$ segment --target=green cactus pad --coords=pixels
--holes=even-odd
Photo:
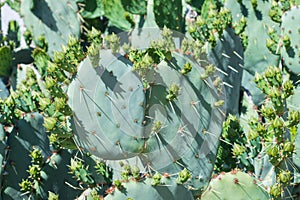
[[[114,26],[122,30],[127,30],[131,29],[133,24],[131,24],[129,18],[131,19],[132,17],[132,15],[125,10],[122,5],[121,0],[113,0],[115,1],[107,0],[102,0],[103,7],[104,11],[104,16],[108,18],[110,22],[110,25]]]
[[[77,6],[75,1],[61,0],[63,1],[37,0],[30,0],[26,1],[21,1],[21,14],[23,17],[25,26],[32,31],[34,38],[36,42],[40,36],[44,36],[49,46],[48,51],[52,56],[53,51],[57,51],[61,49],[61,45],[65,45],[68,41],[68,37],[71,35],[78,37],[80,32],[80,22],[77,16]]]
[[[118,190],[120,189],[115,188],[113,192],[105,197],[104,200],[119,200],[132,199],[136,200],[140,199],[147,200],[164,200],[168,199],[177,200],[181,200],[183,199],[190,200],[194,199],[192,193],[182,185],[178,185],[173,179],[169,178],[162,177],[161,184],[154,186],[152,185],[153,180],[152,178],[148,178],[142,182],[132,181],[122,183],[124,189]],[[143,191],[144,195],[141,193]]]
[[[164,172],[176,173],[182,170],[183,166],[192,171],[196,182],[202,186],[206,184],[212,170],[217,143],[223,118],[222,106],[217,108],[214,104],[221,99],[218,92],[214,87],[211,79],[201,79],[201,75],[205,73],[205,69],[198,64],[192,57],[173,52],[172,59],[162,61],[145,76],[150,85],[147,89],[140,77],[133,70],[133,64],[120,54],[112,54],[110,50],[101,50],[101,60],[98,67],[94,69],[88,57],[80,64],[77,75],[68,88],[69,104],[74,112],[73,125],[78,138],[78,144],[93,154],[107,161],[115,169],[120,170],[119,161],[123,160],[133,165],[138,165],[142,171],[148,171],[149,167]],[[193,69],[186,75],[182,75],[181,70],[187,62],[191,63]],[[179,92],[168,100],[169,96],[175,85],[179,86]]]
[[[233,22],[238,22],[243,15],[247,20],[247,25],[244,33],[248,35],[248,44],[244,53],[244,68],[252,74],[254,75],[255,72],[263,72],[268,66],[272,65],[277,66],[279,62],[278,56],[272,54],[266,46],[266,40],[269,38],[268,33],[269,28],[271,27],[278,30],[279,28],[278,24],[271,20],[271,19],[268,15],[271,5],[270,1],[257,1],[258,5],[255,11],[251,2],[252,1],[244,0],[239,3],[235,0],[227,0],[225,3],[225,7],[231,11],[233,19]]]
[[[147,0],[121,0],[123,6],[125,10],[133,14],[143,15],[147,13]]]
[[[83,18],[89,19],[93,19],[104,15],[104,11],[102,3],[102,0],[77,0],[78,3],[82,3],[83,5],[83,9],[80,14],[81,14]]]
[[[239,96],[241,88],[241,82],[243,73],[244,57],[243,48],[239,38],[236,34],[235,36],[233,29],[228,28],[223,32],[223,36],[217,41],[217,45],[215,47],[208,50],[208,59],[217,67],[222,71],[221,76],[222,80],[225,85],[225,89],[227,96],[227,101],[225,102],[226,112],[228,113],[235,114],[239,112],[239,98],[236,98]]]
[[[183,15],[182,10],[183,9],[181,0],[154,0],[154,5],[153,9],[155,16],[155,20],[157,24],[161,29],[165,26],[171,30],[180,31],[182,30],[183,22],[184,21],[182,15]]]
[[[6,46],[2,46],[1,48],[0,46],[0,76],[2,76],[6,77],[10,76],[10,75],[12,68],[12,52],[10,48]]]
[[[3,193],[4,199],[9,199],[10,197],[13,199],[21,199],[21,194],[19,184],[22,180],[27,178],[29,176],[27,170],[31,162],[31,158],[29,156],[31,150],[33,146],[41,150],[43,155],[46,156],[51,154],[49,147],[49,142],[43,126],[43,117],[39,114],[33,113],[27,115],[24,120],[19,120],[12,132],[11,131],[10,136],[8,139],[8,144],[10,147],[7,164],[5,168],[8,174],[5,178],[3,182]],[[13,193],[12,190],[16,190]]]
[[[60,194],[60,198],[65,199],[71,199],[80,194],[80,191],[74,189],[68,186],[66,182],[72,185],[76,185],[76,182],[68,172],[67,166],[73,154],[65,150],[58,153],[52,154],[50,147],[48,138],[43,125],[43,116],[37,113],[26,114],[24,119],[19,120],[15,127],[10,134],[8,140],[8,144],[10,147],[7,158],[7,163],[4,169],[7,173],[3,182],[3,199],[27,199],[31,195],[36,199],[47,199],[48,191],[51,191],[57,194]],[[33,149],[37,149],[41,151],[42,155],[41,178],[39,183],[32,183],[36,192],[31,194],[23,195],[18,184],[29,177],[28,166],[32,164],[30,153]],[[49,160],[46,159],[49,155]]]
[[[221,174],[212,179],[209,186],[206,191],[202,194],[201,200],[224,200],[228,199],[235,200],[269,200],[270,197],[263,187],[261,183],[250,175],[243,172],[237,171],[231,171],[233,172],[225,173]]]
[[[300,26],[298,22],[299,22],[300,18],[300,9],[298,6],[294,6],[282,16],[282,22],[281,26],[282,32],[281,36],[286,35],[290,40],[290,46],[288,47],[283,46],[282,56],[284,63],[293,73],[298,74],[300,73],[300,46],[299,42],[300,38]]]
[[[9,92],[7,88],[6,87],[6,86],[2,79],[0,81],[0,98],[3,99],[4,99],[9,96]]]

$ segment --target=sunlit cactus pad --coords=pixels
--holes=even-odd
[[[207,76],[208,70],[203,67],[190,56],[174,51],[170,54],[164,50],[148,48],[147,56],[165,53],[165,57],[144,72],[140,67],[138,73],[134,71],[142,62],[134,64],[121,54],[117,53],[113,54],[110,50],[101,50],[100,56],[101,60],[98,67],[94,68],[88,57],[79,66],[77,75],[68,89],[69,103],[74,113],[74,129],[77,133],[79,145],[93,154],[107,161],[117,170],[119,161],[125,161],[129,163],[138,165],[142,171],[154,170],[167,171],[174,174],[184,167],[194,172],[193,177],[205,182],[208,181],[213,165],[215,152],[217,147],[220,130],[224,115],[222,108],[223,103],[221,94],[225,95],[222,90],[217,90],[213,84],[211,78]],[[205,66],[210,70],[213,66]]]
[[[75,1],[62,0],[62,1],[36,0],[28,0],[24,1],[21,1],[21,14],[24,19],[25,26],[32,31],[34,38],[36,42],[43,37],[45,37],[48,43],[49,47],[48,51],[51,55],[55,51],[61,50],[61,46],[66,44],[70,35],[78,37],[80,33],[80,22],[76,12],[78,11]]]
[[[236,200],[265,200],[270,199],[268,194],[262,184],[257,180],[248,174],[240,171],[233,170],[233,171],[227,173],[223,173],[219,175],[212,179],[208,188],[203,194],[201,198],[203,200],[218,200],[222,199],[223,200],[227,199]]]

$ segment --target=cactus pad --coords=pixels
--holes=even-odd
[[[30,0],[26,1],[21,1],[21,14],[23,17],[25,26],[32,31],[35,40],[37,43],[39,36],[44,36],[49,46],[48,51],[51,55],[55,49],[57,51],[61,49],[61,45],[65,45],[68,41],[68,37],[71,35],[78,37],[80,32],[80,22],[77,16],[77,6],[75,1],[71,1],[65,0],[60,1],[38,0]]]
[[[183,23],[183,19],[182,14],[183,16],[182,9],[183,9],[181,0],[154,0],[154,8],[155,20],[157,24],[161,29],[165,26],[171,30],[180,31],[182,30]]]
[[[144,80],[136,73],[132,71],[135,66],[121,54],[112,54],[110,50],[101,50],[102,59],[98,67],[94,69],[88,57],[80,64],[77,75],[68,90],[69,104],[74,112],[73,126],[77,134],[79,145],[86,149],[96,156],[108,161],[110,165],[117,169],[121,160],[129,163],[138,165],[143,172],[152,169],[176,173],[184,166],[195,173],[194,175],[202,186],[207,183],[213,166],[214,156],[218,142],[215,138],[219,138],[221,125],[223,119],[222,106],[217,103],[221,99],[218,91],[214,87],[210,78],[202,79],[201,75],[205,74],[205,69],[191,57],[172,51],[172,56],[161,61],[145,75],[149,86],[145,86]],[[181,72],[187,62],[191,63],[192,69],[185,76]],[[153,48],[148,51],[153,53]]]
[[[136,14],[143,15],[147,13],[147,0],[121,0],[123,6],[125,10],[133,14]]]
[[[266,40],[269,38],[268,33],[269,28],[271,27],[278,30],[280,26],[273,21],[271,19],[268,15],[271,6],[269,1],[257,1],[258,5],[256,9],[253,8],[251,1],[244,0],[239,3],[235,0],[230,0],[225,2],[225,6],[230,10],[232,14],[233,22],[236,22],[240,20],[243,15],[247,20],[247,25],[245,29],[245,34],[248,35],[248,40],[249,42],[244,53],[244,68],[249,72],[254,75],[255,72],[262,72],[270,65],[278,66],[279,59],[277,55],[273,55],[266,46]]]
[[[9,47],[5,46],[1,46],[3,47],[0,47],[0,76],[3,76],[8,77],[10,75],[12,68],[12,52]]]
[[[232,172],[220,174],[213,179],[207,189],[203,194],[201,198],[203,200],[218,200],[222,199],[223,200],[227,199],[236,200],[266,200],[270,199],[269,195],[264,189],[260,182],[246,173],[238,171],[232,171]]]
[[[284,62],[284,63],[292,72],[296,74],[300,73],[300,47],[299,43],[300,37],[300,27],[299,23],[297,23],[300,19],[300,9],[298,6],[294,6],[296,7],[293,7],[282,16],[282,39],[286,38],[289,40],[288,44],[284,45],[284,50],[282,51],[282,55]],[[284,43],[285,41],[281,42]]]
[[[162,177],[161,183],[164,183],[159,185],[153,186],[153,178],[148,178],[142,182],[132,181],[122,183],[123,189],[120,190],[115,187],[112,193],[105,197],[104,200],[116,200],[131,199],[135,199],[154,200],[152,199],[159,200],[167,200],[165,199],[179,200],[183,199],[190,200],[194,199],[191,192],[182,185],[178,184],[173,180],[169,178]],[[145,192],[145,195],[141,195],[141,191]]]

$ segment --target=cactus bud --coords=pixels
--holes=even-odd
[[[41,169],[39,165],[30,165],[28,170],[27,170],[29,173],[30,174],[30,178],[34,179],[35,180],[39,180],[40,178],[41,173]]]
[[[267,107],[263,105],[260,111],[261,111],[262,114],[265,118],[270,119],[275,119],[276,115],[274,109],[270,107]]]
[[[249,140],[253,140],[257,138],[259,136],[258,132],[251,130],[248,132],[248,138]]]
[[[41,98],[40,97],[39,102],[40,107],[38,107],[42,110],[43,110],[48,107],[51,103],[51,100],[48,98]]]
[[[102,40],[101,31],[98,30],[93,27],[92,26],[92,30],[90,31],[88,31],[87,38],[88,36],[88,41],[91,43],[93,43],[97,45],[98,45],[102,44]]]
[[[291,176],[290,171],[281,171],[279,175],[279,177],[280,181],[284,184],[286,184],[291,180]]]
[[[269,38],[266,40],[266,46],[273,54],[277,54],[278,53],[277,50],[277,43],[273,40]]]
[[[53,133],[51,133],[49,137],[49,140],[50,144],[54,144],[54,143],[58,142],[58,135]]]
[[[78,39],[75,37],[71,35],[68,39],[68,46],[71,47],[77,46],[78,43]]]
[[[157,171],[153,177],[153,182],[152,180],[151,185],[156,186],[162,183],[161,182],[162,175],[159,173]]]
[[[54,103],[53,103],[56,109],[59,110],[65,107],[66,106],[66,102],[64,101],[67,101],[63,98],[61,98],[55,97],[54,99]]]
[[[140,177],[140,168],[138,166],[134,165],[131,170],[132,175],[135,179],[139,179]]]
[[[119,190],[125,189],[124,188],[124,187],[121,181],[119,180],[115,180],[114,182],[114,186]]]
[[[290,37],[286,34],[284,34],[283,39],[283,43],[287,51],[290,47],[291,43]]]
[[[167,100],[170,101],[171,101],[177,98],[179,94],[180,88],[177,84],[171,84],[169,88],[169,93],[166,97]]]
[[[27,46],[30,46],[31,42],[32,44],[33,36],[30,30],[26,29],[23,34],[25,41]]]
[[[258,3],[257,0],[251,0],[251,4],[252,4],[254,10],[257,10]]]
[[[185,168],[180,172],[179,173],[179,177],[178,175],[177,182],[178,184],[182,184],[186,182],[191,177],[191,173]]]
[[[276,117],[274,121],[273,119],[272,126],[274,129],[279,129],[283,128],[284,125],[282,120],[278,117]]]
[[[270,194],[276,199],[280,197],[281,196],[281,192],[282,188],[281,190],[281,185],[277,183],[275,184],[272,186],[271,186],[270,190]]]
[[[129,176],[131,172],[131,168],[130,165],[126,164],[126,166],[125,164],[121,173],[121,175],[122,179],[126,181],[127,180],[129,179]]]
[[[49,89],[53,87],[56,83],[56,81],[51,77],[46,77],[45,80],[45,84],[47,89]]]
[[[23,178],[21,183],[19,183],[20,189],[21,191],[26,192],[31,192],[33,190],[32,183],[27,179],[24,180]]]
[[[295,110],[292,110],[289,114],[287,124],[287,126],[291,127],[293,126],[297,126],[300,122],[300,112]]]
[[[37,40],[36,46],[37,46],[46,51],[48,50],[48,41],[47,43],[46,39],[44,35],[42,35],[38,37]]]
[[[55,51],[54,54],[53,59],[54,63],[59,64],[63,61],[65,56],[63,52],[61,52]]]
[[[246,147],[242,145],[240,145],[236,143],[234,143],[232,151],[233,155],[237,156],[236,157],[240,156],[246,151]]]
[[[58,70],[58,66],[54,63],[53,63],[50,61],[48,61],[48,63],[47,72],[51,74],[52,73],[56,72]]]
[[[279,150],[277,146],[275,145],[274,145],[270,147],[267,152],[268,155],[273,157],[277,157],[279,154]]]
[[[162,125],[163,125],[161,121],[156,121],[153,123],[152,132],[154,133],[158,133],[162,127]]]
[[[289,97],[294,94],[294,89],[293,82],[290,80],[286,81],[283,85],[284,92],[283,94],[283,98],[285,98],[285,99]]]
[[[45,117],[44,120],[44,125],[47,131],[48,131],[52,130],[55,126],[57,122],[57,119],[52,117]]]
[[[189,73],[192,69],[192,66],[190,62],[188,62],[184,64],[184,67],[181,71],[181,73],[185,75],[185,74]]]
[[[291,141],[286,141],[284,144],[283,148],[285,152],[289,153],[293,153],[295,149],[295,147],[294,143],[290,142]]]
[[[278,88],[274,87],[272,87],[269,94],[270,98],[278,100],[278,98],[282,97],[281,96],[281,93]]]
[[[32,158],[32,162],[35,164],[40,165],[42,164],[43,160],[42,152],[38,149],[34,148],[34,150],[30,152],[30,157]]]

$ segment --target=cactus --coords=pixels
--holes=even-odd
[[[109,1],[111,0],[103,0],[102,3],[104,11],[104,15],[110,20],[110,23],[111,25],[121,29],[122,30],[128,30],[134,27],[135,25],[131,14],[125,11],[122,5],[121,0]]]
[[[238,113],[239,103],[239,99],[235,97],[239,96],[241,88],[241,83],[243,72],[242,68],[244,59],[243,50],[242,45],[238,37],[234,34],[233,30],[228,28],[224,32],[222,38],[218,39],[216,46],[208,49],[208,59],[221,71],[220,75],[222,79],[225,89],[227,97],[227,101],[225,103],[225,108],[227,113],[235,114]]]
[[[232,12],[233,22],[238,22],[243,16],[247,19],[247,24],[245,28],[245,32],[248,36],[248,40],[252,42],[247,45],[244,55],[244,68],[252,74],[257,71],[260,72],[264,71],[269,65],[277,65],[278,61],[278,57],[270,53],[266,46],[264,42],[259,41],[266,41],[268,37],[268,31],[271,27],[275,29],[279,28],[277,24],[272,21],[268,15],[267,15],[269,11],[271,6],[269,2],[257,1],[258,3],[257,9],[254,9],[252,3],[249,1],[242,1],[239,4],[236,0],[225,1],[225,6]],[[256,49],[260,49],[259,51]]]
[[[195,9],[197,11],[201,11],[201,9],[205,1],[206,0],[199,0],[201,1],[193,0],[187,0],[186,3],[192,6],[194,10]]]
[[[45,0],[31,0],[27,1],[21,1],[21,7],[20,12],[23,17],[25,26],[32,31],[34,37],[34,41],[37,42],[40,36],[44,37],[48,43],[48,53],[53,56],[53,51],[57,51],[61,50],[61,45],[65,44],[68,39],[70,35],[77,37],[79,36],[80,26],[79,20],[76,15],[77,9],[75,2],[70,2],[66,0],[60,1],[59,3],[51,1]]]
[[[161,172],[176,173],[184,166],[193,173],[192,184],[197,190],[207,184],[214,161],[215,148],[208,141],[210,137],[218,137],[220,122],[223,118],[222,105],[214,106],[219,100],[218,91],[213,88],[209,78],[203,80],[198,78],[206,71],[190,57],[172,52],[172,57],[164,50],[148,48],[141,58],[133,61],[134,65],[121,55],[117,57],[108,50],[101,50],[101,57],[106,58],[101,60],[97,69],[93,67],[88,57],[80,64],[76,77],[69,86],[68,93],[70,106],[74,111],[73,130],[77,132],[78,143],[93,154],[105,160],[116,169],[118,169],[118,161],[123,160],[132,164],[136,163],[143,171],[154,169]],[[191,71],[184,76],[180,72],[187,61],[192,65]],[[199,163],[207,166],[202,169],[198,168]],[[137,70],[146,69],[145,73]],[[137,58],[139,52],[132,58]],[[136,71],[140,76],[134,73],[132,69]],[[204,157],[207,153],[210,157]],[[107,136],[106,132],[112,133]],[[144,65],[148,68],[143,69]],[[156,64],[155,68],[151,67]]]
[[[21,46],[20,45],[20,27],[17,21],[16,20],[12,20],[11,22],[10,20],[8,27],[7,40],[11,42],[14,42],[14,46],[17,47]]]
[[[12,70],[12,60],[13,58],[11,49],[7,46],[3,46],[1,47],[0,48],[0,76],[9,77]]]
[[[157,172],[153,174],[146,174],[140,173],[140,169],[136,166],[131,167],[123,164],[122,174],[122,178],[114,181],[114,185],[105,191],[108,195],[103,199],[138,199],[140,195],[140,191],[146,191],[147,195],[142,198],[149,199],[180,199],[185,198],[190,199],[194,199],[192,193],[189,189],[185,187],[191,176],[190,172],[186,168],[181,171],[177,174],[169,175],[171,174],[165,173],[161,174]]]
[[[20,120],[10,134],[7,142],[10,150],[6,159],[7,164],[4,169],[8,174],[4,175],[3,186],[3,199],[22,199],[23,191],[28,198],[31,194],[33,198],[47,198],[48,191],[58,192],[63,190],[62,197],[66,194],[65,198],[68,198],[68,195],[73,196],[79,192],[73,189],[72,189],[64,184],[64,181],[68,181],[72,184],[72,178],[67,172],[66,163],[71,155],[66,152],[50,155],[52,154],[49,146],[49,141],[43,125],[43,117],[39,114],[33,113],[25,116],[24,119]],[[38,150],[41,154],[41,158],[40,162],[28,156],[33,152],[38,152],[33,150]],[[35,166],[40,166],[35,169],[41,168],[40,175],[33,172]],[[55,174],[60,174],[61,179],[56,179]],[[25,187],[26,183],[26,179],[29,184],[29,187]],[[26,178],[30,175],[32,177],[30,181]],[[46,160],[47,156],[51,156],[49,161]],[[24,153],[24,156],[20,156],[20,152]],[[20,187],[25,190],[20,192]],[[27,194],[28,190],[33,193]]]
[[[123,6],[125,10],[133,14],[136,14],[143,15],[147,13],[147,0],[140,0],[142,1],[136,0],[121,0]]]
[[[202,190],[209,184],[212,172],[228,171],[211,180],[211,184],[203,194],[203,199],[226,199],[230,192],[236,194],[236,199],[247,198],[248,194],[257,194],[259,199],[283,199],[297,197],[299,146],[298,126],[300,121],[298,96],[299,50],[298,44],[299,32],[297,25],[299,0],[261,1],[254,0],[178,1],[95,0],[89,1],[84,0],[52,2],[48,0],[6,1],[22,14],[27,30],[24,34],[27,49],[16,48],[20,41],[17,24],[12,20],[7,35],[0,38],[0,74],[1,78],[0,105],[0,162],[4,165],[1,169],[1,198],[6,199],[140,199],[140,190],[147,190],[146,199],[189,199],[200,198]],[[253,172],[261,182],[239,171],[231,171],[236,167]],[[187,38],[165,27],[184,32],[188,30]],[[158,27],[165,29],[132,29],[136,27]],[[223,125],[223,132],[220,138],[222,122],[227,114],[227,119]],[[117,34],[120,30],[131,30],[127,33]],[[34,40],[36,48],[32,48]]]
[[[257,91],[253,85],[253,80],[255,72],[262,73],[269,65],[278,66],[279,62],[279,56],[271,53],[267,47],[268,32],[271,27],[276,30],[280,30],[278,24],[272,21],[268,14],[272,4],[268,1],[257,1],[257,6],[255,10],[251,2],[252,1],[240,1],[240,3],[234,0],[229,0],[231,1],[226,1],[224,6],[230,10],[232,14],[233,24],[238,23],[243,16],[247,20],[247,24],[243,33],[244,34],[240,34],[241,39],[245,38],[244,35],[247,35],[247,44],[245,45],[244,58],[244,63],[243,67],[248,73],[244,72],[243,83],[244,88],[250,91],[254,99],[255,103],[259,104],[263,100],[263,96]]]
[[[81,6],[83,7],[80,11],[81,16],[86,19],[92,19],[100,17],[104,15],[104,11],[102,1],[100,0],[91,1],[85,0],[77,0],[76,2],[84,5]]]
[[[299,11],[299,7],[298,6],[294,6],[282,16],[282,20],[281,29],[282,31],[281,36],[281,40],[283,40],[278,43],[282,43],[282,55],[281,55],[285,65],[294,73],[297,74],[300,72],[300,49],[299,45],[300,33],[300,26],[296,27],[294,21],[299,21],[300,17]]]
[[[6,87],[6,86],[2,80],[0,80],[0,98],[3,99],[4,99],[9,96],[9,92]]]
[[[180,31],[183,29],[183,24],[182,9],[183,11],[182,5],[182,1],[178,0],[154,0],[153,9],[155,17],[155,20],[157,24],[161,29],[165,26],[171,30]]]
[[[210,183],[207,189],[203,193],[201,199],[205,200],[226,199],[247,199],[251,200],[262,199],[260,200],[267,199],[271,199],[267,192],[259,181],[248,174],[240,171],[233,170],[233,171],[226,173],[222,173],[214,177]]]
[[[136,181],[137,180],[131,180],[127,182],[122,182],[123,188],[119,189],[116,186],[109,191],[108,195],[103,199],[108,200],[113,200],[124,199],[137,199],[141,198],[141,191],[144,191],[146,195],[143,196],[143,199],[148,200],[159,199],[157,200],[172,199],[176,200],[185,199],[190,200],[194,199],[192,193],[182,185],[177,183],[173,180],[171,178],[167,178],[163,176],[157,185],[152,185],[155,178],[154,176]]]

